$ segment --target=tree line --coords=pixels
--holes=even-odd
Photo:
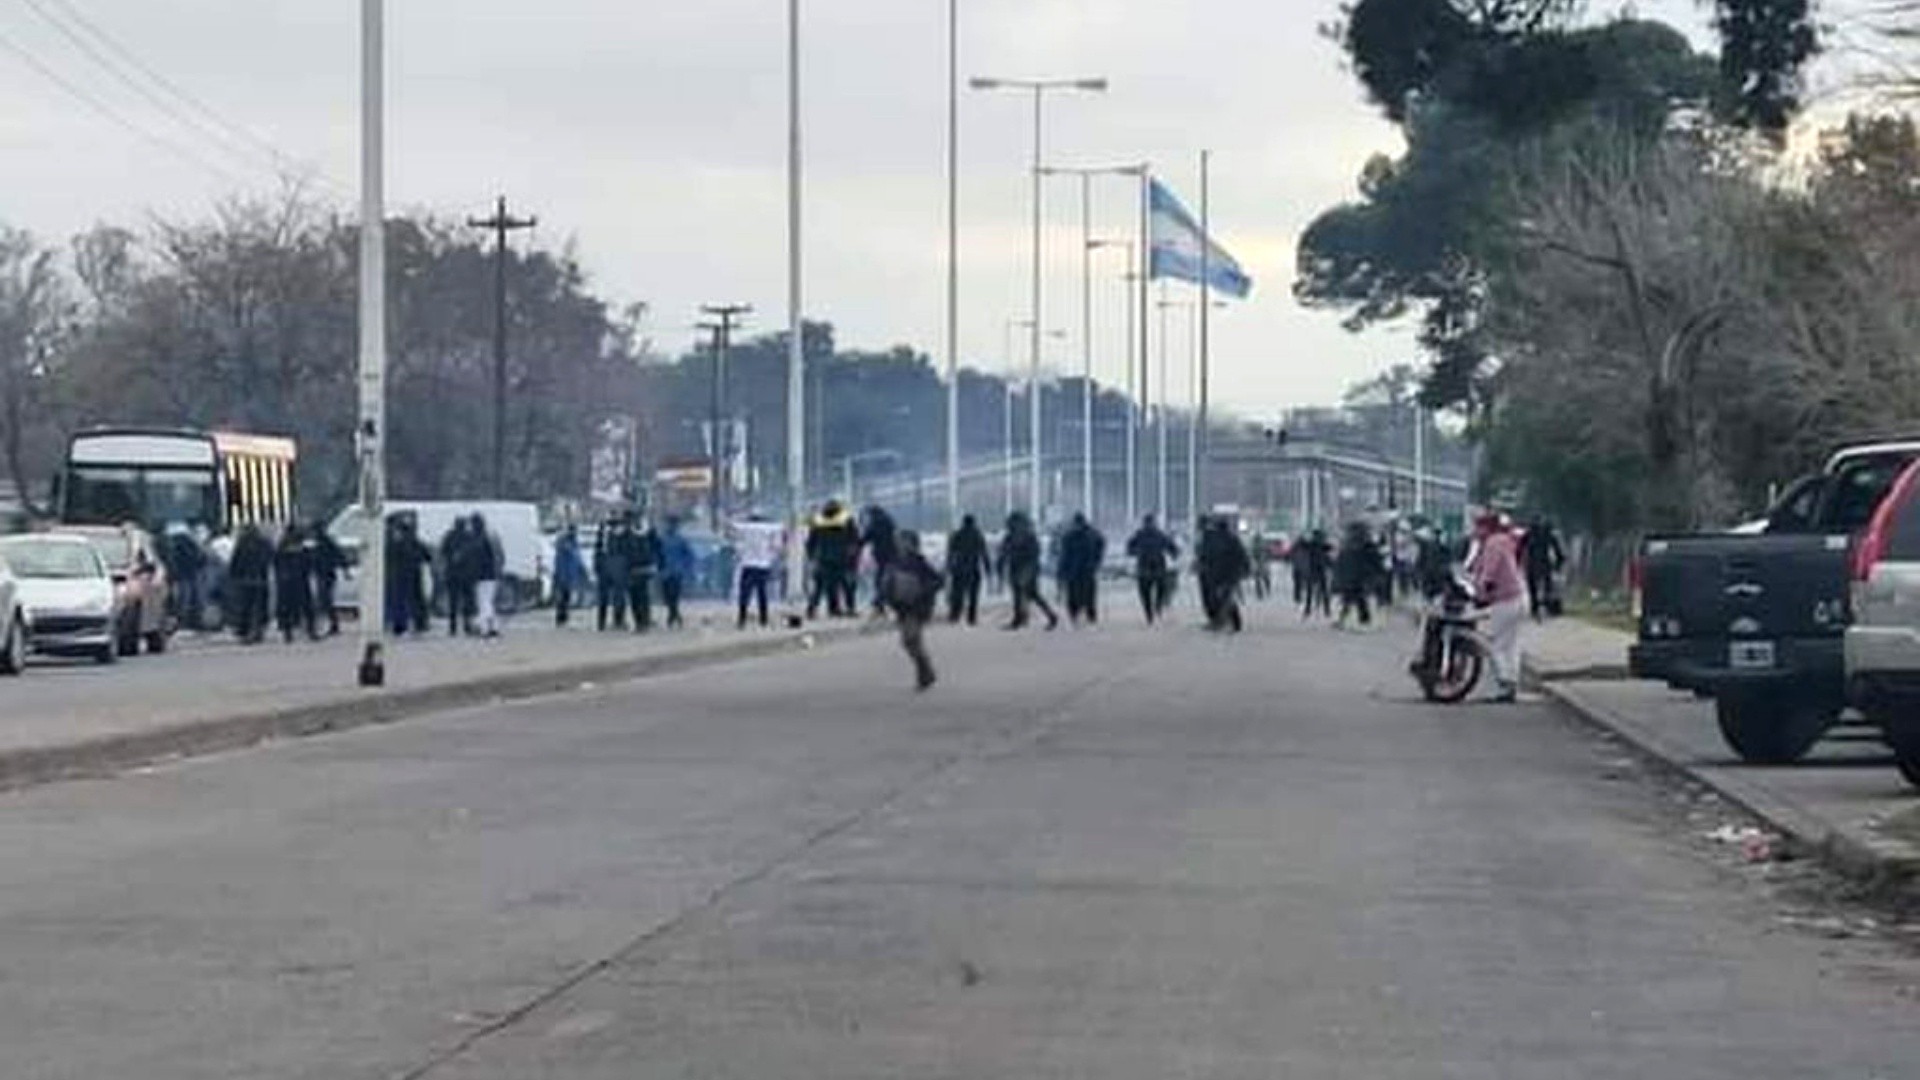
[[[1601,537],[1727,521],[1761,509],[1776,486],[1810,469],[1833,441],[1911,425],[1920,401],[1920,137],[1900,113],[1861,113],[1816,134],[1799,125],[1804,67],[1820,44],[1805,0],[1722,0],[1715,6],[1718,52],[1700,51],[1669,25],[1626,16],[1589,23],[1561,0],[1358,0],[1331,29],[1371,99],[1403,132],[1406,150],[1366,162],[1353,200],[1323,212],[1302,235],[1295,293],[1305,302],[1342,310],[1353,330],[1399,319],[1417,320],[1426,361],[1421,392],[1428,405],[1458,411],[1481,446],[1485,494],[1519,500]]]
[[[303,514],[325,515],[354,497],[357,225],[349,215],[295,192],[269,199],[234,200],[192,220],[155,220],[139,229],[103,224],[59,245],[0,222],[0,467],[20,492],[43,495],[70,433],[89,426],[133,424],[239,430],[293,436],[301,444],[298,489]],[[556,250],[516,246],[508,256],[507,495],[524,499],[583,498],[611,424],[633,430],[644,477],[658,463],[703,457],[717,374],[711,349],[666,355],[646,336],[648,309],[599,295],[570,243]],[[412,215],[387,221],[390,492],[398,498],[465,498],[492,494],[494,253],[486,235],[448,218]],[[945,461],[945,393],[942,375],[926,354],[905,345],[882,351],[841,350],[830,324],[805,324],[810,481],[825,486],[837,461],[866,451],[892,449],[902,470],[934,470]],[[767,492],[785,488],[787,335],[775,332],[734,343],[722,375],[722,412],[745,422],[751,470]],[[963,455],[983,457],[1002,452],[1008,384],[995,374],[965,369],[960,378]],[[1079,381],[1048,382],[1042,396],[1049,448],[1079,444]],[[1102,453],[1117,453],[1127,407],[1122,393],[1100,386],[1096,422]],[[1025,452],[1027,390],[1015,386],[1016,442]]]

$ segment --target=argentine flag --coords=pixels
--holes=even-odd
[[[1235,259],[1217,244],[1207,238],[1194,218],[1171,191],[1155,179],[1150,188],[1150,278],[1170,278],[1201,285],[1203,274],[1212,290],[1236,298],[1246,298],[1253,284]]]

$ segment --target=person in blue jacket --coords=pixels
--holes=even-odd
[[[666,621],[669,628],[682,626],[681,601],[685,584],[697,572],[697,560],[692,546],[682,532],[680,519],[676,516],[667,518],[659,545],[661,597],[666,610]]]
[[[564,627],[569,624],[570,614],[576,594],[589,586],[589,576],[582,552],[576,526],[569,525],[555,542],[553,587],[556,625]]]

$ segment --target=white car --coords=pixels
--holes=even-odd
[[[0,675],[18,675],[23,670],[27,651],[27,623],[20,599],[18,583],[4,557],[0,557]]]
[[[112,575],[92,543],[80,537],[49,534],[34,534],[0,538],[0,558],[11,568],[27,629],[27,649],[33,653],[90,655],[102,663],[113,663],[118,657],[119,596]]]

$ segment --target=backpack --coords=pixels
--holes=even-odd
[[[927,584],[922,577],[901,562],[896,561],[887,568],[882,581],[882,594],[886,601],[898,610],[912,610],[921,604],[927,595]]]

